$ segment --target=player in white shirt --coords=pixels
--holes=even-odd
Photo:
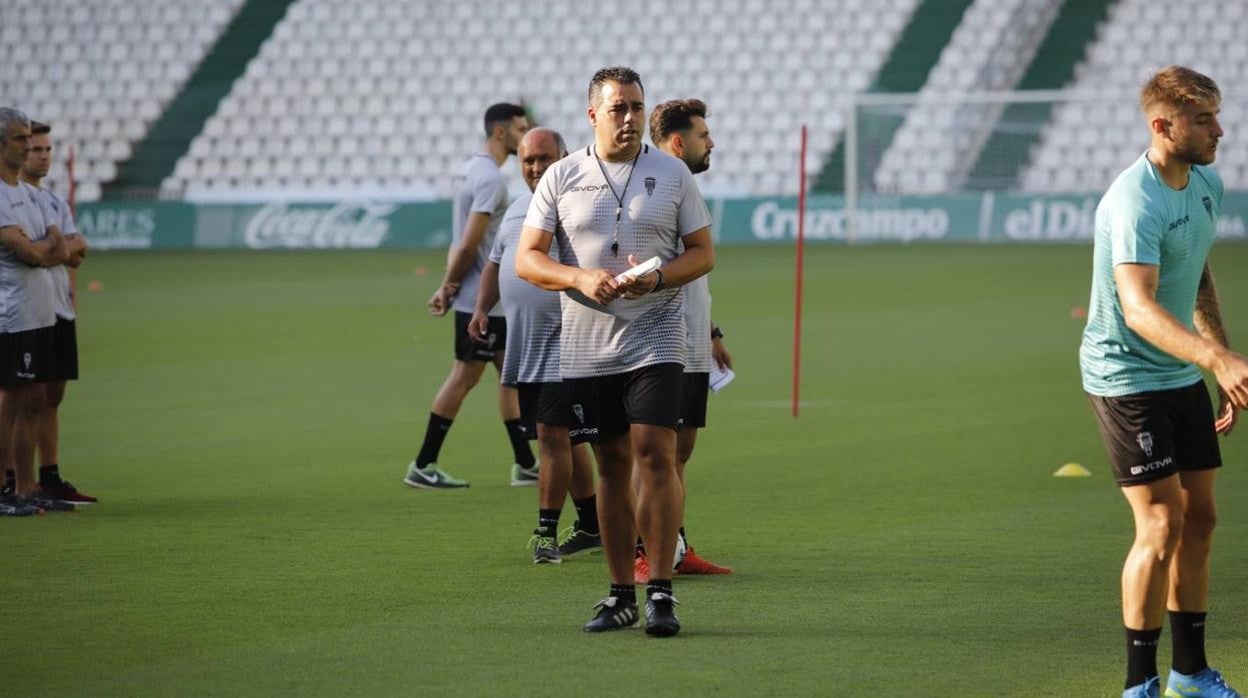
[[[712,322],[709,276],[703,276],[683,287],[686,328],[688,343],[684,377],[683,409],[677,439],[676,465],[683,491],[686,495],[685,468],[692,455],[700,429],[705,427],[711,368],[731,369],[733,360],[723,344],[723,334]],[[650,138],[660,150],[684,162],[695,175],[708,170],[714,144],[706,121],[707,109],[705,103],[697,99],[665,101],[654,108],[649,118]],[[701,556],[689,545],[683,524],[679,533],[685,541],[686,553],[676,567],[676,574],[699,575],[732,574],[731,568],[715,564]],[[649,562],[643,546],[638,544],[634,565],[634,577],[638,584],[650,577]],[[635,486],[640,487],[639,471],[635,476]]]
[[[520,398],[521,416],[530,438],[536,438],[539,447],[538,524],[532,539],[534,564],[560,563],[563,557],[601,548],[592,470],[586,434],[570,434],[572,412],[560,378],[561,303],[559,293],[538,288],[516,277],[515,258],[522,227],[532,195],[518,197],[506,211],[482,276],[474,313],[468,329],[470,337],[479,338],[488,332],[488,310],[501,301],[506,317],[507,347],[502,374],[502,383],[516,387]],[[551,129],[535,128],[526,133],[517,151],[525,184],[532,190],[548,167],[568,154],[562,137]],[[570,494],[579,517],[561,545],[557,540],[559,519],[565,499]]]
[[[437,466],[442,444],[466,396],[479,381],[489,361],[501,370],[506,335],[505,322],[500,309],[492,309],[489,331],[481,341],[470,340],[466,332],[477,294],[477,285],[508,203],[507,185],[498,168],[514,153],[529,124],[523,106],[501,102],[488,108],[483,119],[487,137],[482,151],[465,161],[454,198],[453,237],[443,281],[426,305],[435,317],[454,310],[454,361],[450,373],[435,396],[421,449],[409,465],[404,481],[408,486],[424,489],[452,489],[468,487],[468,482],[452,476]],[[511,475],[511,485],[537,485],[536,462],[521,427],[518,399],[515,388],[499,384],[498,405],[515,457]]]
[[[594,449],[599,469],[599,522],[611,580],[610,594],[597,605],[597,616],[584,627],[587,632],[614,630],[635,624],[639,618],[633,573],[634,541],[638,527],[658,573],[647,584],[647,634],[670,637],[680,631],[670,577],[684,504],[674,462],[686,350],[681,287],[710,271],[714,263],[709,211],[687,166],[641,141],[646,125],[644,91],[639,75],[626,67],[599,70],[589,82],[587,115],[594,130],[594,142],[551,166],[539,182],[526,219],[516,259],[517,275],[541,288],[566,292],[562,300],[561,375],[579,428],[596,430]],[[660,257],[661,267],[644,274],[618,276],[651,257]],[[642,472],[641,494],[634,508],[631,479],[634,461]],[[548,256],[552,245],[558,246],[559,262]]]
[[[74,507],[46,497],[34,480],[34,431],[46,394],[44,383],[48,382],[57,362],[53,337],[56,319],[53,281],[48,269],[70,261],[70,254],[50,208],[37,189],[19,179],[30,148],[30,120],[24,113],[10,108],[0,108],[0,392],[0,458],[5,470],[14,470],[14,489],[3,494],[3,513],[14,514],[29,513],[29,509],[64,510]]]
[[[78,232],[68,201],[40,185],[51,168],[53,148],[50,135],[51,126],[32,121],[31,147],[22,171],[21,180],[37,188],[52,210],[70,253],[74,258],[74,263],[54,267],[49,270],[53,281],[56,319],[54,338],[57,358],[46,387],[46,401],[41,410],[36,430],[36,442],[39,464],[38,476],[40,487],[47,496],[76,504],[96,503],[97,499],[76,489],[72,484],[61,477],[59,467],[59,420],[58,409],[65,395],[67,381],[78,379],[78,355],[76,333],[76,266],[80,263],[88,248],[85,238]]]

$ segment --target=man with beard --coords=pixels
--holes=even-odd
[[[723,332],[712,322],[709,277],[703,276],[682,287],[687,338],[687,361],[685,365],[682,414],[677,435],[676,466],[683,494],[687,495],[685,468],[692,455],[700,429],[705,428],[710,375],[713,365],[721,369],[731,368],[732,360],[723,343]],[[683,161],[695,175],[708,170],[714,144],[706,122],[707,110],[706,104],[697,98],[663,102],[652,110],[649,122],[651,139],[660,150]],[[732,574],[731,568],[718,565],[703,558],[689,545],[685,528],[682,524],[679,535],[684,539],[686,553],[675,569],[677,574],[704,575]],[[644,547],[639,540],[635,553],[634,578],[637,583],[646,583],[651,573]],[[634,474],[635,487],[640,487],[639,473]]]
[[[483,151],[465,161],[454,200],[453,237],[443,282],[427,303],[430,313],[440,317],[453,309],[455,315],[454,338],[454,361],[450,373],[436,394],[421,449],[409,466],[404,482],[411,487],[423,489],[452,489],[468,487],[469,482],[453,477],[437,466],[441,447],[466,396],[482,377],[487,361],[501,369],[506,333],[501,309],[492,309],[489,329],[482,341],[472,341],[466,333],[477,294],[477,285],[508,203],[507,187],[499,169],[516,148],[530,124],[523,106],[500,102],[488,108],[483,121],[487,138]],[[537,481],[536,463],[521,427],[516,389],[500,384],[498,398],[500,411],[514,454],[511,476],[512,485],[535,485]]]
[[[1132,511],[1136,535],[1122,572],[1122,601],[1127,650],[1126,698],[1145,698],[1161,694],[1155,655],[1165,613],[1169,610],[1173,653],[1165,696],[1239,697],[1206,662],[1204,636],[1209,585],[1211,540],[1215,525],[1214,476],[1221,463],[1217,434],[1230,434],[1238,409],[1248,408],[1248,359],[1229,350],[1208,257],[1223,196],[1223,180],[1211,166],[1223,131],[1218,120],[1222,95],[1213,80],[1188,68],[1172,65],[1153,76],[1141,90],[1141,104],[1151,135],[1150,149],[1115,179],[1097,208],[1091,300],[1079,356],[1083,387],[1089,396],[1117,481]],[[1219,408],[1214,414],[1200,368],[1211,371],[1219,387]]]

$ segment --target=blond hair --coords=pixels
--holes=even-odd
[[[1140,94],[1140,101],[1142,109],[1147,112],[1157,105],[1179,108],[1192,104],[1198,104],[1208,102],[1220,103],[1221,95],[1217,84],[1209,77],[1184,66],[1172,65],[1156,73],[1144,85]]]

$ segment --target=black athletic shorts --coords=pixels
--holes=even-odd
[[[709,373],[684,373],[682,408],[679,424],[680,428],[704,428],[706,424],[706,419],[709,389]]]
[[[494,361],[496,354],[501,355],[505,348],[506,332],[505,318],[490,316],[488,320],[488,329],[485,341],[475,341],[467,334],[468,326],[472,317],[471,313],[455,311],[455,358],[462,361]]]
[[[56,379],[52,375],[56,368],[55,337],[54,325],[48,327],[12,333],[0,333],[0,387],[10,387],[34,383],[45,383]]]
[[[50,374],[51,380],[58,381],[77,380],[79,376],[78,369],[78,355],[75,320],[59,318],[53,328],[53,344],[55,356],[55,365]]]
[[[610,440],[628,432],[631,424],[645,424],[677,429],[680,421],[684,380],[683,365],[676,363],[664,363],[644,367],[628,372],[599,377],[567,379],[563,381],[573,415],[570,431],[574,433],[580,432],[594,441]]]
[[[577,429],[575,434],[571,433],[573,414],[564,385],[558,381],[544,383],[521,383],[517,385],[522,424],[530,441],[536,439],[538,424],[542,425],[569,428],[572,444],[590,442],[590,436],[581,429]]]
[[[1202,381],[1183,388],[1148,392],[1117,397],[1089,396],[1119,486],[1139,485],[1159,480],[1181,471],[1206,470],[1221,467],[1220,449],[1215,431],[1213,410],[1207,389]]]

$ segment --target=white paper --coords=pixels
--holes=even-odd
[[[631,278],[639,277],[656,270],[661,266],[662,260],[657,256],[655,256],[629,269],[614,277],[616,283],[623,283]]]
[[[735,377],[735,373],[729,368],[720,368],[718,364],[714,362],[709,377],[709,387],[712,392],[718,392],[730,383]]]

